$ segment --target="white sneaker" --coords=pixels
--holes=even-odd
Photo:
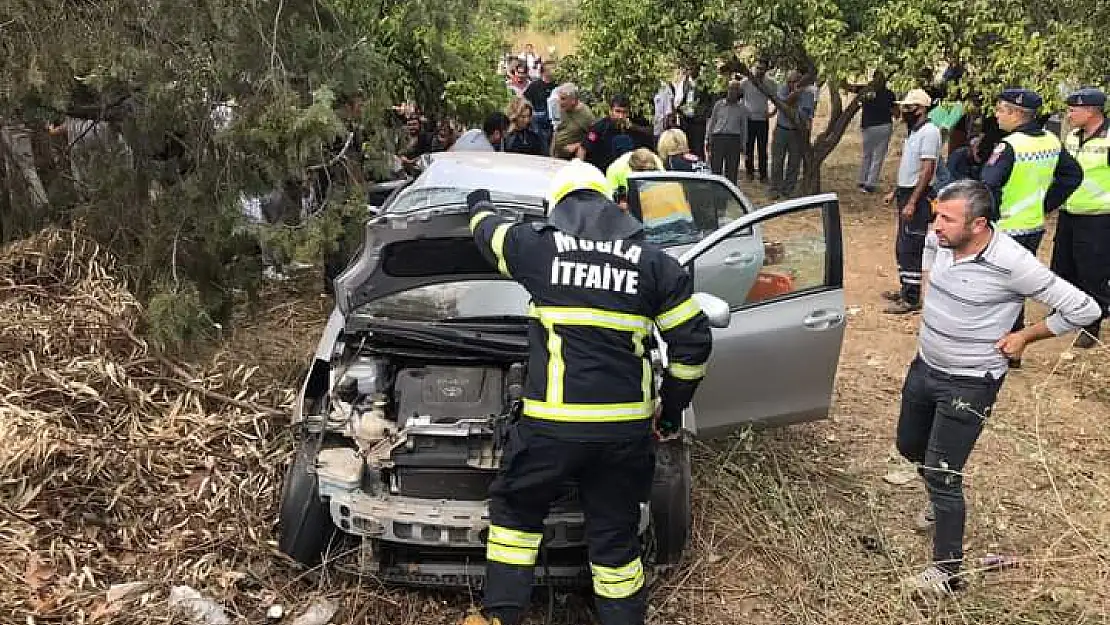
[[[916,575],[903,579],[902,584],[903,590],[915,598],[926,599],[938,599],[953,596],[955,591],[961,587],[960,580],[955,576],[937,566],[933,565]]]

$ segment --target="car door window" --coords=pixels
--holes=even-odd
[[[826,288],[828,275],[825,212],[820,210],[800,210],[779,215],[753,227],[751,240],[727,238],[695,259],[690,266],[697,289],[714,294],[729,302],[734,309]]]
[[[708,368],[686,417],[686,427],[701,436],[723,435],[750,424],[785,424],[822,418],[828,414],[844,329],[845,314],[842,284],[842,244],[837,196],[828,194],[786,201],[762,209],[728,225],[685,252],[679,260],[693,271],[697,288],[730,301],[732,310],[729,327],[713,329],[714,342]],[[757,247],[736,252],[732,229],[751,228]],[[748,280],[752,281],[742,300],[730,299]]]
[[[735,192],[718,177],[703,174],[680,176],[674,174],[635,174],[629,179],[628,202],[629,212],[644,224],[645,238],[649,243],[663,247],[696,243],[722,226],[746,214],[747,208]]]
[[[629,212],[644,224],[647,241],[661,247],[676,256],[750,211],[753,207],[734,186],[722,177],[705,174],[670,172],[643,172],[629,177]],[[703,270],[693,272],[695,290],[714,293],[734,305],[743,304],[757,278],[756,270],[763,258],[757,231],[750,228],[739,228],[730,232],[727,240],[706,253]],[[746,271],[735,271],[733,266],[742,260],[748,264]],[[728,266],[729,271],[718,270]]]

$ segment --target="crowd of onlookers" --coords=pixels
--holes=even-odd
[[[582,158],[604,171],[619,157],[640,147],[658,152],[659,142],[666,130],[680,130],[689,155],[705,168],[739,183],[741,169],[749,182],[757,179],[770,185],[773,196],[789,196],[794,192],[801,172],[806,133],[815,113],[818,89],[804,79],[799,71],[786,72],[782,86],[768,75],[768,62],[756,62],[749,73],[727,63],[719,66],[717,75],[705,81],[698,63],[678,68],[670,79],[663,80],[651,103],[634,103],[625,95],[617,94],[608,99],[608,113],[601,117],[594,113],[597,103],[589,86],[582,92],[574,82],[556,83],[555,64],[541,57],[529,43],[521,53],[504,58],[501,64],[510,101],[504,110],[489,113],[481,127],[461,132],[445,121],[434,125],[411,111],[406,120],[406,134],[398,148],[398,158],[408,174],[414,173],[419,156],[436,151],[484,150],[548,156],[564,159]],[[792,106],[792,113],[778,112],[773,97]],[[635,111],[650,110],[651,119]],[[773,136],[769,130],[772,119],[776,122]]]

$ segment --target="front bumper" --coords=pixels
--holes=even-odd
[[[354,449],[325,449],[318,456],[317,472],[320,495],[328,504],[331,517],[336,527],[348,534],[396,545],[433,550],[455,549],[484,551],[489,524],[488,501],[432,500],[384,494],[371,494],[362,490],[362,460]],[[555,509],[550,512],[544,522],[544,545],[546,549],[558,550],[585,546],[585,519],[582,511]],[[650,513],[647,502],[640,504],[639,534],[643,535],[649,527]]]

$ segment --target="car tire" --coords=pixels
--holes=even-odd
[[[320,563],[323,554],[338,531],[332,521],[328,507],[320,497],[317,478],[313,468],[317,448],[311,441],[300,441],[295,455],[285,474],[280,505],[278,549],[300,564],[311,567]]]
[[[657,566],[672,566],[680,562],[688,541],[692,524],[691,486],[692,482],[690,445],[682,440],[660,442],[656,450],[656,464],[650,504],[653,546],[652,561]]]

